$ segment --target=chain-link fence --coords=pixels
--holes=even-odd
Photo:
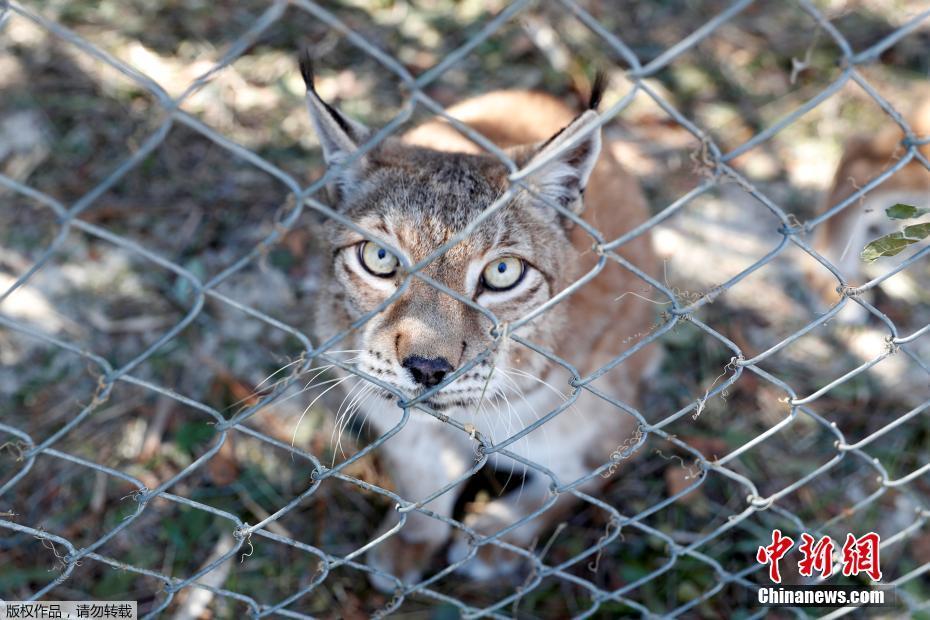
[[[546,7],[580,23],[626,72],[628,91],[599,115],[604,127],[639,99],[646,98],[697,143],[701,182],[618,238],[609,238],[556,202],[549,204],[588,233],[598,262],[591,272],[523,318],[505,325],[471,299],[428,278],[421,271],[504,206],[523,186],[527,173],[482,135],[448,117],[428,88],[536,4],[518,0],[470,30],[465,41],[431,67],[414,76],[399,59],[350,27],[338,12],[307,0],[270,2],[214,63],[174,95],[155,79],[34,9],[15,2],[2,7],[0,33],[13,19],[30,21],[62,44],[115,71],[144,97],[153,99],[165,116],[93,188],[67,203],[11,174],[0,176],[5,199],[23,198],[54,216],[54,237],[5,284],[0,304],[23,293],[60,255],[70,235],[78,234],[114,246],[172,281],[182,313],[130,356],[89,350],[12,313],[0,314],[1,328],[90,365],[97,386],[77,409],[55,412],[54,431],[27,432],[12,407],[0,419],[6,469],[0,490],[0,525],[8,534],[3,553],[38,542],[57,559],[56,574],[39,571],[0,596],[22,595],[24,584],[44,583],[26,593],[33,599],[72,598],[74,573],[96,566],[148,582],[146,617],[225,601],[253,617],[347,615],[345,611],[301,607],[322,589],[337,593],[347,576],[375,573],[397,586],[393,598],[366,612],[382,615],[409,610],[411,602],[448,608],[464,617],[505,617],[524,614],[686,616],[728,613],[760,618],[771,611],[753,602],[766,568],[752,559],[775,525],[796,538],[803,532],[842,539],[841,531],[883,530],[884,583],[897,586],[899,614],[927,613],[930,569],[925,541],[930,513],[926,443],[930,361],[921,355],[920,342],[930,337],[930,324],[899,326],[899,314],[880,309],[867,296],[900,274],[925,269],[930,247],[923,246],[863,285],[850,287],[847,273],[812,247],[811,234],[857,205],[907,166],[930,167],[922,148],[930,139],[916,135],[895,101],[884,98],[861,71],[930,21],[930,10],[908,17],[878,41],[858,50],[813,1],[796,3],[816,32],[839,51],[839,75],[772,123],[748,134],[729,150],[672,104],[652,79],[752,6],[751,0],[736,1],[645,62],[583,2],[563,0]],[[446,117],[459,131],[510,167],[510,187],[478,219],[415,265],[403,264],[403,285],[364,320],[382,311],[417,281],[441,288],[441,293],[490,317],[497,339],[512,339],[568,371],[567,403],[495,444],[471,427],[430,409],[425,401],[445,383],[409,400],[394,387],[346,362],[337,350],[346,333],[309,336],[306,325],[287,322],[222,288],[275,252],[307,212],[336,221],[368,238],[372,234],[321,201],[322,191],[336,169],[309,184],[212,127],[185,108],[186,103],[287,19],[291,11],[310,16],[376,62],[405,92],[401,111],[360,147],[359,158],[396,132],[420,109]],[[99,200],[151,157],[182,126],[286,186],[289,197],[265,235],[211,276],[89,216]],[[508,447],[562,413],[585,392],[610,402],[639,426],[638,437],[579,480],[552,480],[553,499],[569,493],[598,516],[584,523],[589,532],[553,562],[545,550],[513,548],[498,534],[483,537],[462,522],[431,512],[429,502],[476,474],[494,454],[507,456],[538,475],[551,476],[541,464],[526,461]],[[338,464],[326,465],[320,449],[271,436],[262,413],[276,406],[321,365],[335,366],[395,394],[403,414],[399,428],[413,416],[434,416],[473,438],[478,456],[473,468],[428,498],[402,498],[358,471],[397,430],[379,436]],[[765,144],[853,83],[904,132],[898,155],[843,200],[801,222],[736,164],[740,157]],[[726,186],[748,198],[750,218],[773,217],[766,233],[770,247],[713,287],[691,296],[619,253],[631,242],[680,217],[695,204]],[[246,405],[231,414],[181,391],[180,382],[152,367],[179,336],[216,306],[233,310],[241,320],[261,324],[253,333],[278,332],[301,351],[270,389],[245,395]],[[520,334],[521,328],[583,287],[611,261],[641,280],[642,292],[662,312],[648,334],[637,334],[609,364],[587,376]],[[102,464],[62,446],[78,430],[101,418],[113,419],[114,393],[124,385],[195,412],[210,423],[203,450],[171,474],[149,478]],[[765,347],[748,346],[732,336],[712,312],[719,300],[792,252],[817,262],[840,292],[827,313],[812,313],[802,326],[769,331]],[[681,333],[684,328],[723,351],[714,375],[682,407],[643,407],[611,398],[591,384],[637,352]],[[307,474],[302,487],[272,500],[272,510],[253,509],[257,521],[177,491],[220,462],[234,437],[289,456],[283,463]],[[95,503],[118,503],[120,516],[92,539],[58,533],[25,518],[17,495],[62,463],[74,475],[132,492],[119,499],[101,490]],[[120,538],[142,537],[147,515],[167,507],[221,521],[229,542],[204,551],[195,570],[175,574],[170,562],[145,567],[109,551]],[[472,534],[469,555],[410,585],[365,563],[363,554],[400,532],[414,510]],[[878,350],[841,373],[799,377],[775,362],[780,354],[804,341],[849,306],[862,307],[885,337]],[[294,537],[280,522],[299,513],[321,531],[356,530],[319,506],[328,486],[386,503],[401,516],[393,530],[376,535],[371,528],[341,549],[317,538]],[[866,431],[848,435],[836,401],[820,411],[816,406],[857,383],[888,359],[902,360],[909,373],[897,386],[913,398],[869,412]],[[710,447],[676,428],[700,417],[722,436],[736,422],[721,414],[708,423],[706,410],[738,390],[765,397],[776,413],[754,431]],[[583,493],[578,487],[594,478],[648,478],[649,464],[618,463],[636,452],[658,454],[664,467],[670,457],[644,446],[654,440],[677,457],[679,484],[665,468],[664,493],[622,500]],[[502,589],[457,583],[454,572],[486,545],[519,553],[531,568],[525,582]],[[785,436],[803,452],[826,440],[822,461],[800,472],[765,451],[785,475],[772,486],[742,458]],[[273,600],[236,587],[234,573],[270,547],[284,549],[262,578],[290,589]],[[714,484],[726,487],[729,502],[707,499],[710,510],[685,521],[664,518]],[[890,465],[869,447],[895,433],[914,454]],[[819,511],[818,483],[824,481],[851,491]],[[733,399],[729,416],[756,417],[761,403]],[[454,371],[450,382],[479,365],[490,349]],[[557,613],[539,592],[574,601]],[[609,557],[618,579],[596,570]],[[289,562],[299,566],[300,578],[282,577]],[[830,478],[853,461],[850,478]],[[796,616],[818,615],[815,610],[792,609]],[[691,572],[705,576],[694,582],[680,576]],[[626,562],[625,557],[650,558],[642,563]],[[833,618],[853,610],[831,610]]]

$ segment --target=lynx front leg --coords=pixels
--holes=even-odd
[[[478,511],[466,515],[463,522],[482,536],[490,536],[528,517],[551,501],[553,497],[550,487],[551,479],[538,473],[527,475],[523,486],[489,502]],[[514,576],[529,565],[527,557],[491,543],[480,545],[474,557],[459,568],[458,572],[475,580],[485,580]],[[534,547],[542,546],[539,539],[579,500],[570,494],[563,494],[545,511],[500,537],[502,541],[532,551]],[[448,553],[448,561],[457,563],[466,557],[474,544],[463,532],[457,531]],[[574,480],[582,475],[583,470],[580,462],[578,467],[561,473],[564,481]]]
[[[472,454],[467,445],[452,435],[455,431],[432,419],[411,419],[405,427],[381,446],[379,452],[386,464],[398,495],[411,502],[420,502],[457,479],[473,464]],[[452,527],[443,521],[415,510],[406,513],[406,521],[401,529],[368,552],[367,564],[395,576],[407,585],[418,582],[434,553],[448,541]],[[424,506],[425,509],[444,517],[451,517],[455,502],[461,490],[461,482]],[[401,518],[397,510],[391,510],[378,531],[379,535],[395,527]],[[376,575],[370,575],[373,585],[384,592],[394,591],[395,582]]]
[[[593,468],[589,460],[597,464],[607,458],[614,446],[629,439],[632,423],[624,417],[618,418],[612,407],[601,400],[583,395],[575,407],[557,416],[548,424],[525,436],[526,442],[513,444],[513,452],[555,475],[558,485],[569,485],[589,475]],[[464,523],[482,537],[491,536],[516,523],[522,523],[505,534],[499,540],[527,550],[545,546],[545,540],[553,526],[566,516],[580,501],[570,493],[561,493],[554,502],[551,488],[554,481],[540,469],[530,468],[522,486],[489,502],[464,518]],[[530,566],[526,554],[519,554],[489,542],[479,546],[473,558],[457,568],[459,572],[477,580],[514,576]],[[453,562],[462,561],[475,545],[463,532],[457,531],[447,559]],[[524,465],[501,455],[492,465],[505,472],[513,467],[520,471]],[[590,492],[600,485],[601,478],[596,476],[576,487],[578,491]],[[534,412],[522,420],[526,426],[537,418]],[[553,409],[558,403],[542,403],[541,410]],[[541,514],[528,518],[545,506]]]

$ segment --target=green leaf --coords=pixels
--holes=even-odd
[[[906,238],[912,239],[916,242],[930,236],[930,222],[917,224],[906,226],[903,232]]]
[[[862,251],[860,257],[863,261],[872,262],[881,257],[893,256],[901,252],[910,245],[918,242],[930,236],[930,222],[905,227],[903,231],[892,233],[878,238],[868,243]]]
[[[203,422],[190,421],[183,424],[177,432],[175,437],[175,441],[180,448],[192,454],[195,452],[198,446],[208,441],[217,434],[216,430],[211,426]]]
[[[900,203],[898,203],[886,209],[886,214],[889,218],[899,220],[916,218],[930,213],[930,209],[921,209],[911,205]]]

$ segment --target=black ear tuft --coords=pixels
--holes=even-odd
[[[302,46],[299,57],[299,65],[303,79],[308,90],[315,93],[314,80],[314,72],[313,63],[308,46]]]
[[[588,105],[588,109],[596,110],[599,106],[607,86],[607,75],[602,71],[598,70],[596,73],[592,88]]]
[[[313,62],[308,46],[303,46],[300,51],[299,60],[300,70],[308,92],[313,94],[331,115],[338,125],[348,134],[352,135],[352,130],[349,124],[339,111],[332,106],[321,99],[315,89],[314,83],[315,82]]]

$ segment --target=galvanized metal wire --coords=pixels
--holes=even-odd
[[[708,175],[698,187],[617,239],[611,239],[558,204],[550,205],[590,234],[599,261],[586,275],[525,317],[504,326],[492,312],[421,273],[425,267],[463,239],[521,190],[527,174],[487,139],[449,117],[424,89],[535,2],[516,0],[432,68],[415,78],[398,60],[346,25],[334,12],[310,0],[274,0],[214,65],[174,98],[154,80],[65,27],[16,2],[0,5],[0,29],[12,15],[27,19],[77,49],[115,69],[154,98],[166,114],[162,123],[97,186],[69,205],[12,178],[0,175],[2,187],[38,202],[57,218],[58,232],[36,261],[0,294],[1,303],[56,257],[70,231],[76,230],[119,247],[187,282],[194,293],[183,317],[134,358],[117,367],[100,355],[1,314],[0,326],[81,357],[94,367],[99,380],[94,398],[49,437],[35,437],[0,418],[0,431],[16,439],[21,450],[18,471],[0,487],[0,498],[14,490],[43,457],[132,484],[135,511],[95,541],[83,547],[35,525],[0,516],[0,528],[54,543],[64,550],[62,571],[30,597],[47,598],[84,562],[95,562],[153,578],[163,584],[163,598],[145,617],[159,617],[183,589],[203,589],[246,605],[252,616],[310,617],[290,607],[329,579],[340,566],[376,574],[397,584],[396,596],[379,613],[386,616],[414,596],[456,606],[464,617],[507,617],[511,605],[550,577],[586,590],[588,607],[577,617],[594,616],[605,602],[616,601],[646,616],[684,616],[731,585],[753,593],[758,586],[749,576],[765,567],[755,564],[736,571],[727,569],[708,548],[760,511],[773,511],[801,531],[822,532],[835,522],[806,523],[779,502],[848,458],[859,459],[878,476],[881,488],[847,510],[847,516],[862,511],[891,488],[907,494],[920,509],[900,532],[882,541],[883,548],[901,545],[930,521],[930,501],[910,486],[930,471],[930,462],[901,477],[891,478],[884,464],[864,450],[871,442],[930,409],[930,399],[898,416],[867,437],[853,442],[809,406],[823,395],[857,377],[891,355],[906,355],[930,376],[930,367],[913,349],[913,342],[930,334],[930,324],[906,334],[861,295],[927,258],[927,246],[887,273],[859,287],[850,287],[841,269],[816,252],[803,238],[826,221],[852,205],[912,161],[930,169],[919,140],[900,112],[873,87],[859,70],[930,18],[930,10],[921,13],[869,48],[857,51],[810,0],[796,1],[842,52],[841,75],[795,110],[726,153],[707,132],[682,114],[646,81],[750,6],[753,0],[739,0],[644,65],[620,36],[609,31],[575,0],[558,0],[557,6],[580,20],[627,70],[631,90],[600,117],[600,126],[610,122],[638,95],[646,95],[704,146]],[[478,435],[479,457],[471,469],[435,494],[415,502],[348,474],[346,468],[389,441],[413,416],[432,415],[468,434],[470,429],[428,408],[426,399],[491,355],[490,349],[455,371],[441,384],[413,399],[329,353],[347,334],[339,332],[317,343],[306,333],[216,290],[281,240],[307,209],[377,239],[317,198],[336,170],[308,185],[184,111],[182,104],[242,55],[292,7],[296,7],[326,24],[396,77],[407,93],[401,112],[360,147],[358,158],[398,130],[418,105],[448,119],[458,130],[509,166],[511,187],[470,225],[416,264],[408,264],[398,250],[405,278],[396,293],[357,323],[362,323],[400,297],[416,278],[490,318],[496,338],[508,338],[545,356],[571,374],[569,400],[504,441],[494,444]],[[333,468],[325,466],[314,452],[281,442],[244,423],[277,400],[297,381],[298,373],[232,417],[133,372],[191,324],[203,310],[207,299],[236,309],[298,340],[304,349],[301,371],[321,362],[338,366],[396,395],[403,415],[397,426]],[[162,144],[172,127],[183,125],[285,184],[293,198],[292,206],[279,214],[274,230],[220,273],[206,280],[142,244],[81,218],[82,214]],[[725,378],[706,393],[704,401],[722,394],[748,371],[784,397],[789,413],[777,424],[721,458],[711,460],[666,429],[676,421],[699,410],[699,400],[652,423],[631,403],[618,401],[595,387],[594,381],[685,321],[727,349],[732,357]],[[859,85],[903,131],[902,155],[892,166],[844,200],[806,222],[799,222],[731,165],[736,157],[768,140],[851,82]],[[623,453],[637,452],[649,437],[660,437],[693,457],[700,473],[687,488],[633,515],[624,512],[578,487],[612,468],[611,458],[579,480],[564,480],[507,448],[569,407],[586,391],[616,406],[619,415],[632,416],[642,433]],[[781,223],[770,231],[774,245],[768,253],[709,293],[688,301],[620,255],[617,251],[725,182],[735,182]],[[484,537],[460,522],[430,511],[429,502],[475,473],[493,453],[501,453],[550,480],[554,498],[526,520],[548,509],[561,494],[572,495],[606,513],[614,526],[597,542],[570,559],[554,565],[496,535]],[[126,473],[57,449],[62,439],[94,415],[119,383],[130,384],[198,410],[215,424],[214,443],[191,464],[153,489]],[[662,321],[652,332],[588,376],[521,335],[521,327],[574,293],[602,270],[610,260],[633,273],[668,303]],[[828,312],[753,357],[698,316],[700,309],[792,248],[805,252],[831,272],[842,295]],[[218,453],[231,433],[244,434],[290,454],[315,472],[304,490],[259,523],[248,524],[235,515],[171,492],[179,482],[201,469]],[[181,577],[127,564],[100,552],[106,543],[134,524],[156,498],[225,519],[236,544],[194,573]],[[863,308],[887,328],[887,351],[805,395],[761,365],[852,303]],[[383,496],[398,507],[398,525],[346,555],[338,556],[269,530],[274,521],[308,501],[331,479]],[[364,563],[363,554],[400,530],[413,510],[473,535],[470,556],[413,586]],[[321,568],[308,585],[272,605],[200,580],[226,562],[241,555],[254,536],[270,540],[318,558]],[[833,458],[777,492],[764,496],[753,481],[729,466],[735,459],[802,418],[836,437]],[[485,607],[477,607],[442,592],[435,583],[472,558],[482,545],[496,545],[521,555],[533,565],[532,578],[524,587]],[[710,474],[721,476],[744,490],[746,503],[720,526],[683,545],[645,520],[702,485]],[[621,527],[658,538],[668,546],[668,560],[661,568],[615,590],[606,589],[569,571],[571,567],[594,558],[618,538]],[[714,586],[671,609],[654,610],[637,599],[637,587],[673,570],[684,557],[710,568],[717,578]],[[895,575],[891,583],[899,586],[930,574],[930,560],[906,574]],[[902,594],[902,602],[911,613],[928,608],[928,601]],[[836,618],[851,610],[831,612]]]

